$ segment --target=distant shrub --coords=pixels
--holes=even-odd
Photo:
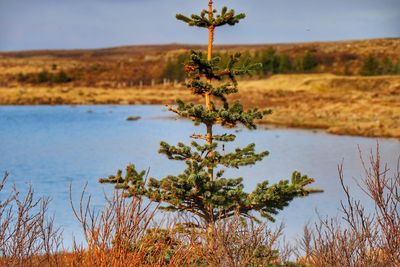
[[[280,62],[279,57],[277,54],[275,49],[271,48],[268,48],[270,49],[264,51],[261,55],[261,56],[260,60],[262,64],[262,68],[263,74],[271,74],[278,73]]]
[[[360,70],[360,75],[367,76],[371,76],[380,74],[380,69],[378,60],[373,56],[371,55],[369,55],[364,61],[362,66]]]
[[[293,70],[292,61],[290,57],[286,54],[282,54],[279,58],[279,73],[285,73],[289,72]]]
[[[29,79],[29,75],[27,75],[23,73],[18,73],[16,77],[16,80],[21,83],[27,82]]]
[[[315,70],[318,66],[318,63],[315,57],[310,51],[306,51],[302,59],[302,70],[307,72]]]
[[[391,59],[387,57],[385,57],[380,65],[380,74],[387,75],[394,74],[395,72],[395,67]]]
[[[394,67],[394,74],[400,74],[400,59],[398,59],[397,63]]]
[[[57,83],[67,83],[72,81],[72,78],[69,76],[68,76],[66,72],[62,70],[61,70],[55,74],[52,75],[52,82]]]
[[[189,54],[187,53],[182,53],[174,60],[168,59],[167,63],[164,69],[163,76],[163,78],[166,78],[170,80],[184,81],[186,76],[186,75],[183,69],[183,65],[185,61],[189,58]]]
[[[345,53],[340,54],[340,61],[342,62],[353,61],[358,59],[358,55],[357,55],[353,53],[343,52]]]
[[[345,63],[344,64],[344,65],[342,74],[347,76],[353,74],[351,70],[351,68],[348,62],[347,62]]]
[[[107,71],[109,69],[104,65],[102,65],[97,63],[92,65],[89,68],[89,72],[99,73]]]
[[[316,57],[316,61],[318,62],[318,65],[322,65],[326,67],[332,67],[336,61],[336,59],[334,55],[332,54],[323,54]]]
[[[46,83],[51,81],[52,80],[51,78],[51,74],[49,74],[46,70],[42,70],[44,71],[39,72],[36,77],[35,82],[38,83]]]

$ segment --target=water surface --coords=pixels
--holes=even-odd
[[[81,234],[77,222],[73,217],[69,202],[69,184],[73,186],[73,196],[76,201],[84,184],[88,182],[88,191],[93,197],[93,204],[100,207],[104,203],[103,192],[112,192],[112,185],[100,185],[97,181],[99,177],[105,177],[133,162],[139,169],[151,168],[151,176],[160,178],[169,174],[178,174],[184,166],[182,162],[169,161],[164,156],[157,153],[160,139],[173,144],[179,141],[190,142],[189,136],[194,132],[199,133],[204,131],[203,127],[194,127],[190,121],[176,119],[161,106],[17,106],[2,106],[0,110],[0,172],[10,171],[10,180],[23,192],[29,183],[34,187],[37,196],[49,196],[53,199],[50,207],[56,218],[56,223],[63,227],[65,239],[70,242],[73,234],[79,238]],[[254,132],[239,128],[237,142],[225,145],[227,150],[254,142],[259,150],[268,150],[271,154],[257,165],[236,170],[229,170],[226,176],[245,177],[245,188],[250,190],[259,182],[268,179],[273,182],[290,177],[292,171],[297,170],[316,178],[316,182],[313,186],[325,190],[324,194],[318,194],[302,199],[297,199],[277,217],[279,221],[285,221],[287,238],[292,238],[301,233],[303,224],[317,220],[316,210],[323,216],[337,214],[343,194],[338,180],[337,165],[343,161],[346,178],[356,196],[365,199],[355,185],[363,173],[360,162],[358,147],[367,155],[379,140],[383,162],[387,162],[390,169],[395,169],[400,151],[400,142],[394,139],[380,139],[331,135],[323,132],[293,129],[266,129],[262,126]],[[125,121],[130,115],[143,117],[137,121]],[[216,133],[224,131],[216,128]]]

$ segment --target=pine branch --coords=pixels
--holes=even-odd
[[[223,156],[219,159],[219,163],[225,166],[226,167],[231,167],[238,168],[241,166],[253,165],[257,163],[256,162],[260,161],[265,157],[269,155],[269,151],[264,151],[260,153],[256,153],[255,150],[255,144],[249,144],[249,145],[242,149],[238,148],[234,151],[236,152],[229,153]]]
[[[235,141],[236,137],[235,135],[231,134],[224,134],[220,135],[214,135],[213,138],[215,141],[226,142],[231,142]]]
[[[207,10],[202,10],[199,15],[193,14],[189,17],[185,16],[181,14],[177,14],[176,17],[178,20],[182,21],[190,26],[195,26],[203,28],[208,28],[212,26],[215,27],[220,27],[226,25],[233,26],[238,23],[245,18],[245,14],[242,13],[235,15],[235,11],[232,9],[228,11],[228,7],[223,7],[220,13],[215,16],[213,15],[217,13],[217,10],[214,9],[211,19],[208,18],[209,14]]]
[[[223,126],[230,127],[230,128],[234,127],[239,123],[249,129],[256,129],[256,125],[254,121],[258,119],[262,119],[264,115],[271,113],[271,110],[264,110],[260,111],[256,109],[245,111],[244,112],[243,107],[239,102],[235,102],[230,108],[226,102],[225,106],[219,109],[214,108],[209,111],[202,105],[186,104],[182,100],[177,99],[177,108],[167,105],[168,109],[182,117],[191,119],[197,125],[201,123],[208,125],[220,124]]]
[[[198,161],[201,160],[201,156],[196,152],[192,152],[190,146],[186,146],[182,143],[178,143],[178,147],[172,146],[170,145],[165,142],[161,142],[160,145],[159,153],[161,154],[165,154],[169,159],[175,160],[179,160],[183,161],[190,160]]]

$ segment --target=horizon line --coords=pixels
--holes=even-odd
[[[0,48],[0,53],[13,53],[36,52],[42,52],[47,51],[51,52],[72,51],[83,51],[102,50],[106,50],[122,48],[151,46],[155,47],[168,46],[207,46],[207,43],[184,43],[173,42],[169,43],[160,43],[126,44],[107,46],[92,47],[78,48],[40,48],[36,49],[6,50],[1,50]],[[332,43],[357,42],[379,40],[395,40],[400,39],[400,36],[396,37],[378,37],[374,38],[352,39],[325,40],[305,41],[276,42],[276,43],[269,42],[263,43],[222,43],[214,44],[214,47],[223,46],[260,46],[283,45],[297,45],[319,43]]]

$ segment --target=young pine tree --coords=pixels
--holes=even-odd
[[[222,144],[234,141],[236,136],[232,134],[213,135],[214,126],[234,127],[240,124],[249,129],[256,129],[255,120],[263,118],[270,111],[253,109],[245,111],[240,102],[228,103],[227,96],[238,92],[236,76],[248,74],[260,65],[248,64],[237,66],[240,54],[232,55],[227,65],[221,66],[219,57],[213,57],[214,29],[227,25],[233,26],[246,16],[242,14],[236,14],[234,10],[228,10],[225,6],[219,14],[213,7],[213,1],[209,0],[208,9],[203,11],[198,15],[193,15],[189,17],[179,14],[175,17],[189,25],[207,29],[209,34],[207,58],[200,52],[191,51],[190,59],[184,66],[188,79],[187,87],[196,95],[204,98],[205,105],[186,103],[177,99],[177,105],[167,107],[181,117],[192,119],[196,125],[204,125],[206,130],[205,134],[194,134],[190,136],[195,140],[189,145],[179,143],[175,146],[162,141],[159,152],[166,155],[168,159],[186,162],[186,168],[181,175],[169,175],[160,180],[152,178],[145,180],[145,171],[138,172],[134,165],[129,165],[124,176],[120,169],[115,176],[99,180],[103,183],[114,183],[116,188],[124,190],[127,197],[144,196],[153,201],[164,203],[163,208],[170,211],[188,212],[200,219],[206,225],[210,226],[217,221],[238,214],[243,217],[255,219],[255,212],[268,219],[274,221],[273,216],[290,203],[294,198],[305,196],[315,191],[306,187],[314,180],[295,171],[290,181],[286,180],[271,185],[267,180],[258,184],[252,192],[245,192],[241,178],[228,178],[224,176],[224,168],[237,168],[254,164],[268,155],[268,151],[256,152],[254,144],[250,144],[243,148],[238,148],[232,152],[225,153]]]

